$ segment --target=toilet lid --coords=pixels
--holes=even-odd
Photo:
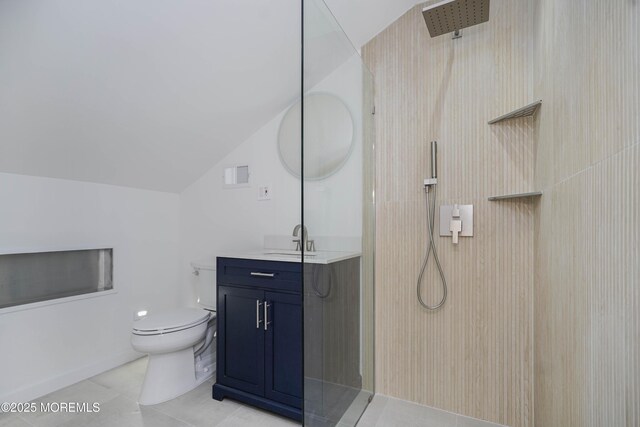
[[[201,309],[191,308],[180,308],[172,310],[152,313],[140,320],[135,322],[133,328],[134,332],[139,332],[146,333],[175,331],[195,326],[209,320],[210,312]]]

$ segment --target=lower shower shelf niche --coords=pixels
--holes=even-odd
[[[542,99],[532,103],[525,106],[512,111],[503,115],[487,122],[490,125],[502,122],[508,120],[518,118],[527,117],[531,117],[535,115],[542,103]]]
[[[512,199],[535,198],[542,196],[543,193],[540,191],[536,191],[534,192],[520,193],[508,194],[506,195],[492,196],[487,199],[490,201],[510,200]]]

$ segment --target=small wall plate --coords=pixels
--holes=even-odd
[[[461,237],[473,237],[473,205],[458,205],[460,212],[460,218],[462,222],[462,232],[458,235]],[[450,229],[450,224],[452,217],[452,212],[455,205],[440,205],[440,236],[452,236]]]

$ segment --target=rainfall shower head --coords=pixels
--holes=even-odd
[[[449,33],[452,33],[458,30],[485,22],[489,21],[489,14],[490,0],[443,0],[425,7],[422,12],[431,37],[434,37]]]

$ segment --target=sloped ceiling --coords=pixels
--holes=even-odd
[[[325,0],[325,2],[355,47],[359,49],[376,35],[400,17],[408,10],[422,1],[414,0]]]
[[[179,193],[240,143],[295,100],[300,90],[300,6],[297,0],[258,1],[238,0],[46,0],[3,0],[0,4],[0,172],[14,173],[95,182]],[[357,46],[361,45],[409,8],[414,0],[330,0],[329,6]]]

